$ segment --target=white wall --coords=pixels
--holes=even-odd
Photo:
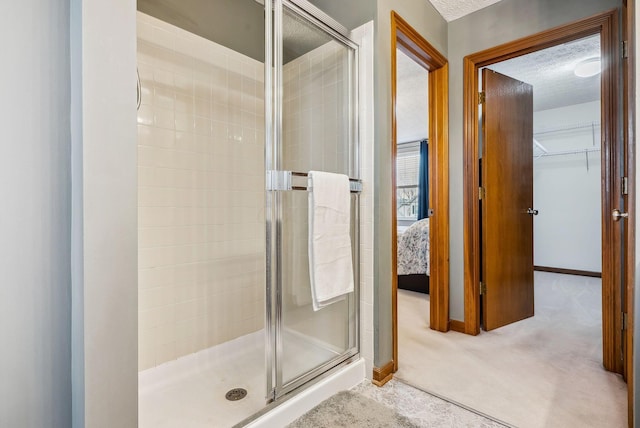
[[[65,428],[71,425],[71,321],[70,220],[71,198],[70,175],[70,69],[69,38],[70,6],[68,0],[41,0],[4,3],[0,19],[3,65],[0,75],[0,113],[3,119],[3,136],[0,145],[0,182],[2,186],[2,205],[0,217],[0,234],[3,243],[0,247],[0,336],[2,342],[0,356],[0,427],[45,427]]]
[[[72,58],[72,107],[73,210],[72,214],[74,235],[73,244],[73,427],[109,428],[113,427],[128,428],[137,426],[137,247],[136,130],[135,75],[136,47],[135,0],[119,0],[100,2],[86,0],[73,0],[71,11],[73,36],[71,40]],[[45,47],[49,46],[50,39],[42,42]]]
[[[429,123],[428,116],[429,100],[428,96],[429,72],[399,49],[396,49],[396,121],[397,143],[404,143],[422,140],[429,137]]]
[[[363,190],[360,196],[360,353],[365,361],[365,374],[369,379],[372,375],[374,354],[374,313],[373,309],[374,291],[374,250],[373,245],[374,223],[374,209],[373,205],[374,183],[374,101],[373,93],[374,83],[374,23],[372,21],[354,30],[353,37],[360,43],[359,56],[359,124],[360,154],[360,175],[363,182]]]
[[[142,13],[138,12],[138,65],[142,86],[142,105],[138,112],[139,302],[139,369],[143,370],[261,329],[264,324],[265,279],[264,208],[264,119],[263,63]]]
[[[599,152],[588,153],[588,170],[585,154],[542,157],[534,161],[534,208],[539,210],[539,215],[534,217],[534,265],[539,266],[601,272],[601,191],[600,187],[601,173],[601,157]],[[537,112],[534,113],[534,136],[550,152],[567,150],[600,148],[600,127],[595,127],[595,132],[589,127],[559,132],[538,132],[592,123],[600,124],[600,102],[592,102]]]

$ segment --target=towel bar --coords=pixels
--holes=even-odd
[[[289,171],[269,170],[271,171],[267,171],[266,184],[267,191],[284,191],[299,190],[306,191],[311,190],[306,186],[294,186],[292,183],[292,177],[308,177],[308,173]],[[362,193],[362,183],[360,179],[349,178],[351,193]]]

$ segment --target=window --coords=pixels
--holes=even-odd
[[[396,176],[397,216],[398,220],[406,220],[413,221],[417,220],[418,206],[418,187],[420,156],[420,142],[405,143],[398,144],[396,163]]]

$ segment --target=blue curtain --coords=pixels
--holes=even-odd
[[[428,179],[428,141],[425,139],[420,142],[420,157],[419,170],[418,193],[418,220],[420,220],[428,217],[429,190]]]

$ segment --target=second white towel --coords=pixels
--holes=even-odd
[[[353,267],[350,229],[351,217],[351,202],[349,178],[345,175],[314,171],[310,171],[308,175],[311,188],[309,195],[309,268],[313,307],[316,311],[327,305],[343,299],[347,293],[354,292]]]

